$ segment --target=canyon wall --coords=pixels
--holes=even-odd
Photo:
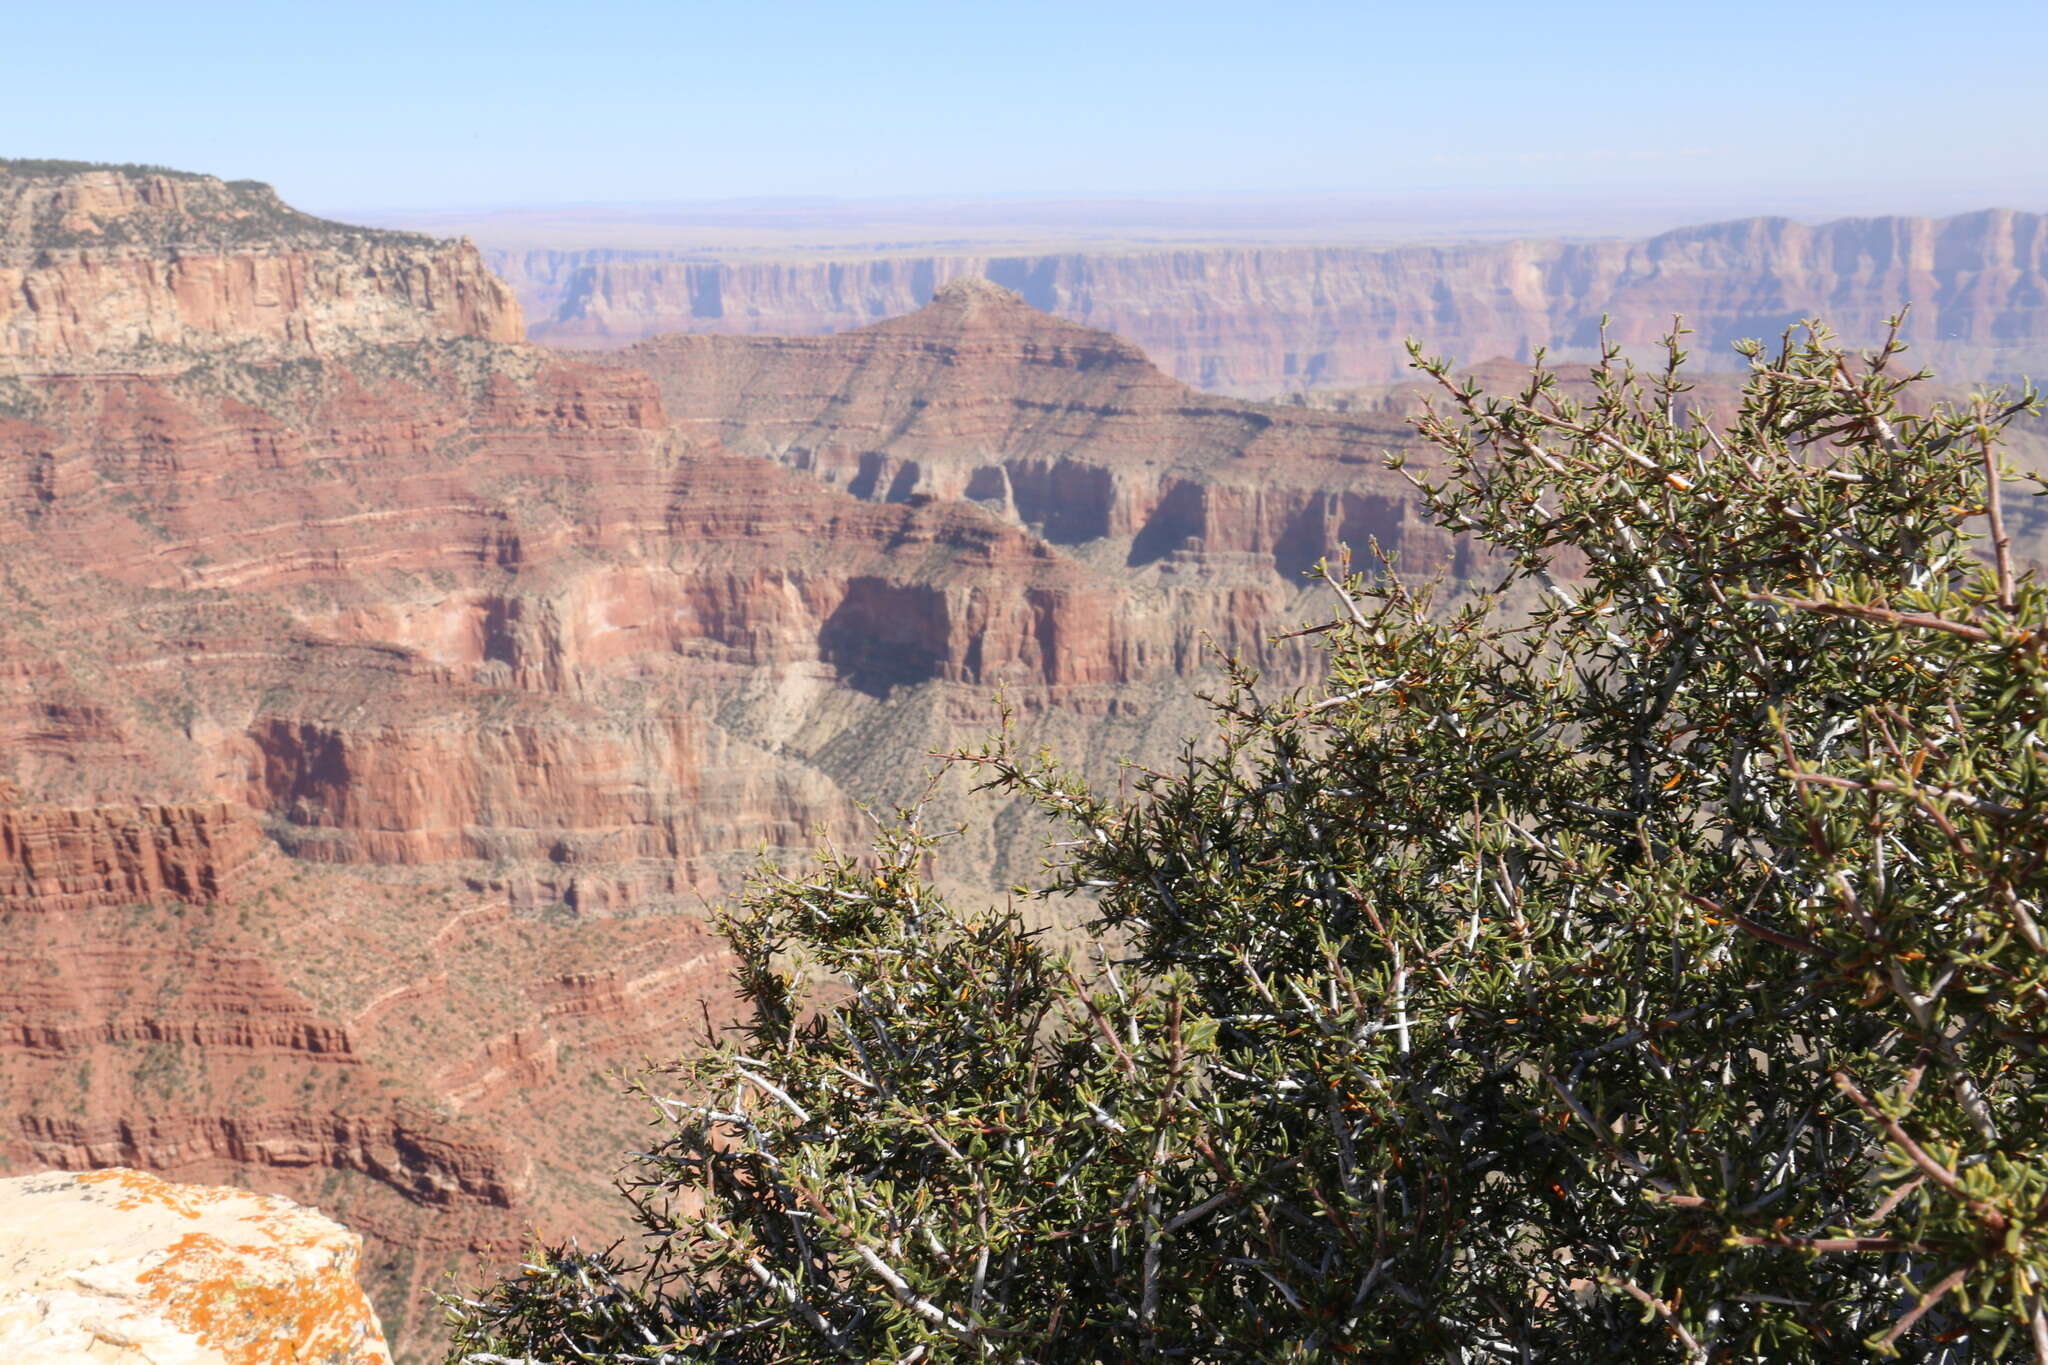
[[[1419,518],[1406,481],[1383,466],[1382,453],[1414,442],[1402,419],[1267,406],[1200,394],[1161,372],[1128,341],[1039,312],[1008,290],[968,275],[941,287],[930,306],[904,317],[832,336],[777,338],[675,334],[597,359],[653,375],[680,431],[799,470],[864,500],[902,505],[935,500],[968,504],[1050,543],[1121,563],[1126,593],[1157,579],[1190,588],[1229,580],[1240,590],[1281,594],[1321,558],[1366,554],[1370,540],[1419,564],[1467,570],[1452,539]],[[1256,630],[1223,611],[1206,624],[1261,659]],[[1132,660],[1103,675],[1121,684],[1140,680],[1157,668]]]
[[[1309,676],[1312,651],[1273,636],[1299,619],[1307,563],[1375,535],[1426,567],[1456,565],[1457,547],[1423,527],[1377,454],[1397,423],[1224,400],[1179,385],[1124,340],[1035,312],[1006,290],[964,279],[911,317],[831,338],[688,337],[613,356],[567,356],[508,340],[510,305],[470,279],[466,246],[306,223],[256,188],[155,171],[11,166],[8,346],[0,379],[0,1104],[0,1171],[123,1165],[318,1201],[366,1236],[365,1274],[400,1359],[432,1355],[439,1277],[516,1256],[531,1229],[603,1243],[625,1232],[610,1181],[639,1119],[615,1072],[682,1051],[733,1016],[725,952],[703,913],[766,852],[795,860],[822,838],[858,843],[860,813],[920,794],[934,754],[986,736],[1002,689],[1024,728],[1113,783],[1119,756],[1160,758],[1197,725],[1193,690],[1233,651],[1281,682]],[[1037,829],[968,807],[964,780],[937,791],[933,819],[976,818],[940,870],[980,891],[1032,872]],[[201,256],[251,289],[180,293]]]
[[[1731,365],[1733,340],[1773,336],[1805,316],[1820,315],[1857,345],[1877,340],[1890,313],[1912,304],[1905,332],[1922,361],[1959,378],[2005,377],[2048,369],[2048,216],[1988,210],[1945,219],[1894,217],[1843,220],[1818,226],[1769,217],[1688,228],[1633,242],[1545,241],[1389,248],[1284,246],[1069,251],[999,256],[949,254],[687,260],[636,251],[490,251],[488,258],[524,299],[534,339],[568,347],[614,347],[670,331],[797,335],[841,331],[912,311],[949,279],[979,275],[1014,290],[1035,308],[1125,337],[1176,379],[1207,389],[1250,394],[1387,382],[1403,374],[1407,336],[1460,360],[1525,359],[1539,345],[1568,357],[1590,354],[1602,314],[1615,318],[1614,339],[1639,348],[1655,343],[1674,314],[1684,314],[1703,363]]]
[[[311,356],[361,345],[460,335],[518,341],[524,329],[517,301],[471,246],[326,222],[290,209],[265,185],[145,168],[74,168],[0,159],[0,373],[179,365],[197,352],[230,354],[242,361]]]
[[[1330,613],[1305,576],[1318,559],[1388,549],[1413,573],[1471,577],[1494,568],[1423,518],[1388,449],[1433,472],[1390,401],[1361,396],[1344,412],[1205,394],[1161,371],[1128,339],[1055,316],[969,272],[905,315],[826,336],[675,335],[604,353],[556,353],[517,341],[463,244],[308,225],[254,188],[153,171],[13,167],[13,261],[77,305],[17,314],[0,403],[0,1172],[128,1166],[315,1201],[365,1235],[364,1273],[400,1360],[432,1357],[438,1320],[427,1291],[518,1255],[531,1231],[603,1245],[628,1232],[611,1180],[643,1116],[619,1095],[619,1073],[687,1050],[734,1018],[728,958],[704,911],[767,856],[796,861],[822,838],[857,848],[871,810],[928,796],[933,826],[969,825],[936,865],[950,887],[980,895],[1035,875],[1042,828],[929,770],[1012,714],[1025,748],[1044,743],[1110,787],[1124,758],[1159,764],[1205,725],[1198,697],[1234,654],[1280,690],[1315,676],[1315,649],[1286,632]],[[176,268],[205,229],[225,274],[260,286],[202,315],[187,307]],[[263,272],[299,253],[327,294]]]
[[[259,836],[249,813],[218,803],[100,808],[23,807],[0,800],[0,903],[58,911],[137,903],[158,904],[173,900],[208,901],[223,895],[231,879],[255,849]]]

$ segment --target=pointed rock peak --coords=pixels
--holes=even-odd
[[[884,342],[910,340],[914,345],[975,346],[1013,353],[1029,352],[1037,363],[1096,366],[1115,364],[1157,374],[1141,350],[1116,335],[1041,310],[1013,291],[979,276],[962,276],[943,284],[924,308],[845,334],[871,337]]]
[[[941,285],[926,308],[878,323],[863,331],[882,336],[910,336],[927,339],[1008,338],[1048,345],[1081,349],[1099,357],[1113,356],[1144,365],[1142,353],[1115,335],[1039,310],[1014,291],[979,276],[963,276]]]
[[[985,278],[977,276],[961,276],[941,286],[933,296],[932,306],[936,308],[971,311],[986,307],[1029,308],[1020,295]]]
[[[1034,334],[1050,329],[1064,329],[1076,326],[1033,307],[1017,293],[980,276],[960,276],[941,285],[924,308],[874,325],[879,330],[890,333],[945,334],[996,332]]]

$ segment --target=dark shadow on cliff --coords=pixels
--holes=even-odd
[[[820,656],[836,669],[842,681],[868,695],[883,699],[896,687],[914,685],[942,677],[946,670],[949,623],[945,596],[935,588],[916,584],[893,584],[879,578],[860,578],[850,581],[846,595],[825,621],[818,636]]]
[[[1128,567],[1141,567],[1157,561],[1192,540],[1199,540],[1207,531],[1203,487],[1193,482],[1176,483],[1161,499],[1133,540],[1127,559]]]

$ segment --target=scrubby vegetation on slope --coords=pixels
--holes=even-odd
[[[908,812],[865,859],[834,855],[801,876],[768,875],[724,921],[753,1013],[747,1029],[645,1081],[659,1125],[625,1186],[647,1233],[640,1247],[538,1252],[526,1273],[454,1305],[462,1360],[1449,1360],[2048,1359],[2048,1103],[2039,1061],[2048,999],[2048,592],[2005,553],[1998,431],[2033,395],[1912,414],[1895,348],[1851,358],[1817,332],[1754,353],[1736,412],[1689,413],[1681,351],[1649,375],[1608,360],[1577,399],[1540,368],[1518,393],[1491,399],[1428,361],[1444,400],[1419,422],[1451,473],[1420,491],[1439,523],[1494,544],[1512,566],[1501,594],[1541,589],[1544,606],[1512,615],[1492,596],[1447,612],[1392,572],[1337,584],[1325,687],[1274,697],[1247,674],[1215,705],[1218,739],[1115,798],[999,741],[971,756],[996,787],[1033,798],[1071,831],[1045,889],[1096,897],[1102,961],[1055,956],[1010,909],[947,905],[921,877],[933,836]]]

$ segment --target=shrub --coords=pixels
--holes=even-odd
[[[1737,411],[1691,412],[1677,335],[1667,365],[1643,374],[1610,352],[1577,387],[1539,366],[1518,394],[1491,399],[1420,357],[1444,397],[1417,421],[1448,472],[1417,487],[1436,521],[1494,547],[1501,588],[1444,608],[1393,572],[1342,580],[1322,689],[1270,698],[1247,673],[1215,705],[1219,734],[1114,801],[1002,738],[970,756],[994,786],[1031,797],[1068,830],[1044,890],[1092,896],[1102,960],[1078,965],[1050,952],[1010,908],[946,905],[920,876],[934,841],[908,812],[864,860],[831,854],[804,876],[765,875],[724,921],[751,1014],[742,1032],[645,1080],[660,1129],[625,1186],[647,1235],[638,1248],[538,1250],[528,1271],[454,1307],[458,1359],[787,1361],[1439,1359],[1457,1361],[2048,1359],[2048,1096],[2040,1087],[2048,966],[2041,927],[2048,821],[2048,593],[2012,568],[2001,515],[1998,432],[2033,393],[1914,413],[1896,342],[1855,359],[1815,327],[1751,359]],[[1979,518],[1994,531],[1988,557],[1969,548]]]

